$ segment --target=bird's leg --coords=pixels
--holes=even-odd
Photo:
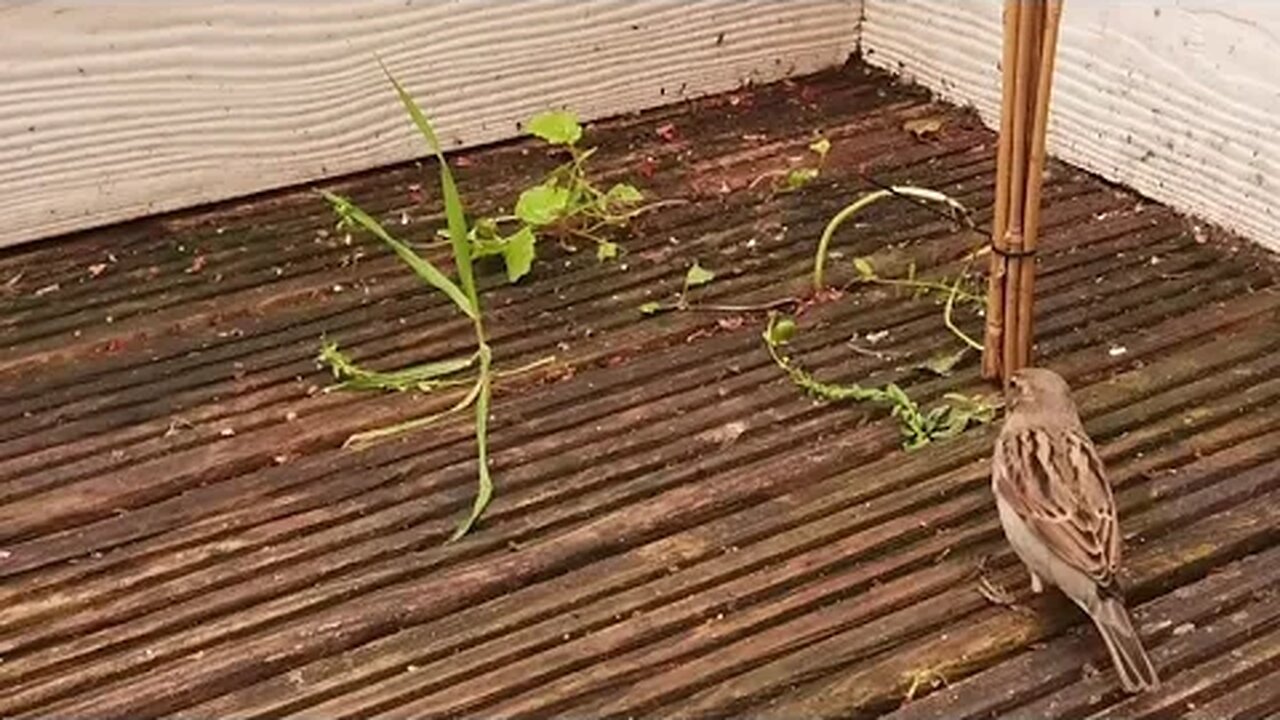
[[[1029,570],[1031,590],[1035,594],[1041,594],[1043,591],[1043,583],[1039,576],[1033,571]]]

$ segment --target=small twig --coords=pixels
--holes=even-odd
[[[752,180],[747,187],[748,191],[754,189],[763,181],[770,178],[786,177],[790,171],[788,170],[772,170],[761,174]]]
[[[677,198],[658,201],[645,205],[619,216],[628,220],[633,219],[641,215],[660,208],[665,207],[686,205],[692,202],[688,199],[684,198]]]
[[[428,242],[423,242],[405,241],[405,244],[417,250],[432,250],[449,247],[452,242],[447,239]],[[440,236],[438,232],[437,237]]]
[[[725,304],[705,304],[691,305],[687,304],[682,307],[675,307],[671,309],[690,311],[721,312],[756,312],[774,310],[779,308],[801,304],[804,300],[794,297],[788,297],[762,303],[741,305]]]
[[[606,242],[604,239],[592,234],[586,230],[581,230],[576,228],[565,226],[556,229],[575,236],[593,242],[598,245],[602,244]]]
[[[885,351],[880,351],[862,347],[851,340],[846,342],[846,346],[858,354],[873,358],[879,360],[887,360],[902,357],[896,353],[892,353]]]
[[[890,286],[905,287],[937,291],[959,299],[966,302],[981,302],[982,298],[966,291],[959,289],[959,279],[954,285],[948,285],[937,281],[909,280],[878,277],[874,278],[858,278],[851,282],[850,286],[860,283],[876,284]],[[963,279],[963,271],[959,277]]]
[[[494,371],[493,376],[497,378],[513,377],[552,363],[557,359],[555,355],[545,357],[510,370]]]

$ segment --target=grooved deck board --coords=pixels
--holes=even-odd
[[[453,545],[441,544],[471,501],[476,464],[465,419],[362,451],[341,449],[348,434],[446,407],[459,395],[322,393],[328,379],[313,359],[322,334],[374,367],[394,367],[465,352],[468,326],[376,244],[334,232],[332,215],[308,189],[140,221],[4,253],[0,268],[61,285],[57,292],[4,294],[0,333],[0,711],[7,716],[343,717],[546,716],[984,717],[1001,713],[1261,716],[1276,709],[1280,512],[1280,299],[1273,257],[1059,163],[1049,168],[1037,309],[1038,355],[1070,380],[1114,482],[1127,536],[1124,583],[1168,686],[1151,698],[1125,699],[1084,617],[1052,597],[1031,599],[992,512],[987,465],[994,428],[905,454],[894,425],[879,409],[811,402],[774,368],[759,339],[763,314],[691,312],[641,317],[639,304],[672,296],[694,259],[719,273],[698,301],[744,305],[807,292],[813,246],[827,219],[874,177],[937,187],[966,203],[981,224],[991,214],[994,138],[969,115],[858,66],[603,122],[589,129],[602,177],[636,179],[652,196],[689,202],[638,219],[613,264],[544,243],[531,277],[508,287],[495,267],[482,273],[494,352],[504,368],[554,355],[549,367],[498,383],[490,428],[497,497],[476,533]],[[793,353],[824,380],[898,382],[923,403],[953,392],[985,392],[973,354],[945,379],[914,368],[950,341],[935,304],[881,288],[856,288],[805,305]],[[878,204],[834,242],[833,282],[852,280],[849,257],[869,255],[886,271],[956,272],[971,240],[935,214],[903,202]],[[441,219],[430,169],[394,167],[331,183],[416,243],[430,240]],[[525,142],[467,151],[457,173],[476,212],[493,211],[555,162]],[[750,183],[799,159],[818,128],[834,141],[823,178],[801,192],[771,196]],[[976,566],[1013,588],[1022,610],[991,607],[976,591]],[[943,132],[922,140],[901,128],[906,119],[943,118]],[[886,332],[871,354],[850,348],[853,333]],[[963,313],[958,322],[976,334],[982,319]]]

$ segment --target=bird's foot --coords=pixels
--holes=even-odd
[[[984,554],[979,560],[976,568],[978,577],[977,590],[983,597],[993,604],[1008,607],[1013,606],[1014,602],[1013,596],[1001,585],[988,579],[986,575],[986,566],[990,557]]]
[[[986,599],[993,604],[1006,607],[1011,607],[1015,604],[1014,599],[1011,593],[1001,585],[993,582],[984,576],[980,576],[978,582],[978,592]]]

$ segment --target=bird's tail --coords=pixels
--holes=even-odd
[[[1126,692],[1134,693],[1157,688],[1159,684],[1158,676],[1134,629],[1123,603],[1117,598],[1100,598],[1091,615],[1107,647],[1119,676],[1121,684]]]

